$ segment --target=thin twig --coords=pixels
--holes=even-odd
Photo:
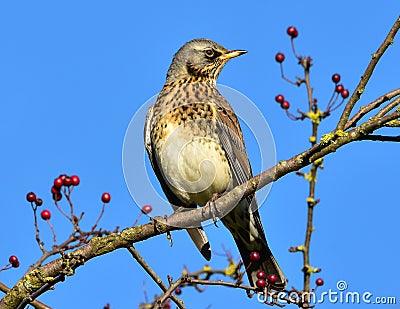
[[[359,120],[372,110],[377,108],[381,106],[384,103],[399,95],[400,95],[400,88],[398,88],[381,96],[377,99],[366,106],[360,108],[360,109],[346,124],[344,128],[344,130],[346,130],[350,128],[355,126],[358,120]]]
[[[101,219],[104,213],[106,203],[103,203],[100,214],[95,223],[92,227],[91,231],[94,231]]]
[[[147,263],[141,256],[137,250],[131,245],[127,247],[127,249],[139,264],[147,273],[153,280],[161,289],[164,293],[168,290],[168,287],[164,284],[162,280],[151,267]],[[183,301],[178,298],[174,295],[170,294],[171,301],[172,299],[180,309],[185,309],[185,306],[183,305]]]
[[[71,222],[72,222],[72,218],[69,217],[66,213],[59,205],[57,200],[53,201],[55,202],[56,209],[57,208],[60,212],[61,213]]]
[[[309,172],[310,176],[309,183],[309,195],[307,199],[307,221],[306,226],[305,239],[302,252],[303,256],[303,291],[308,292],[310,289],[310,282],[311,272],[309,271],[310,265],[310,252],[311,238],[313,230],[313,217],[315,202],[314,204],[315,196],[315,186],[318,169],[320,162],[313,162]],[[305,79],[305,84],[307,92],[307,98],[309,109],[309,113],[316,112],[318,109],[317,101],[313,97],[313,90],[311,86],[310,77],[311,57],[307,57],[308,61],[306,62],[300,62],[304,69]],[[310,141],[312,147],[316,145],[318,136],[318,130],[320,121],[311,120],[312,128]]]
[[[154,305],[156,306],[161,304],[169,298],[171,298],[173,301],[172,296],[176,296],[173,293],[175,289],[181,285],[182,281],[181,277],[180,279],[170,285],[170,287],[156,300]],[[177,304],[179,308],[186,308],[182,303],[182,307],[179,306],[179,304]],[[182,302],[180,299],[179,302]],[[174,302],[176,303],[175,300]]]
[[[392,136],[376,135],[366,135],[368,136],[363,136],[359,138],[360,141],[365,140],[375,141],[388,142],[400,142],[400,135],[396,136]]]
[[[37,208],[36,206],[32,206],[34,215],[34,219],[35,235],[36,242],[38,243],[39,247],[43,254],[46,254],[47,251],[44,247],[44,243],[41,241],[40,236],[40,231],[38,226],[37,215]]]
[[[283,71],[283,65],[284,64],[280,63],[280,67],[281,75],[282,79],[283,79],[287,82],[291,84],[299,86],[298,85],[300,84],[297,82],[295,82],[286,77]]]
[[[376,117],[381,117],[385,115],[395,108],[397,106],[400,104],[400,97],[398,97],[398,98],[389,103],[389,104],[381,109],[376,115]]]
[[[47,282],[42,286],[30,295],[24,298],[19,304],[16,308],[17,309],[21,309],[25,308],[26,305],[31,304],[34,300],[36,298],[45,292],[57,283],[61,281],[64,281],[65,277],[63,274],[56,277],[52,280],[49,282]]]
[[[49,227],[50,228],[53,235],[53,248],[57,246],[56,235],[54,228],[51,223],[49,219],[47,220],[46,220]]]
[[[71,218],[71,221],[74,225],[74,221],[73,218],[75,217],[74,212],[74,207],[70,197],[70,193],[71,193],[70,189],[68,189],[68,193],[66,187],[65,189],[64,187],[63,192],[67,200],[69,205]]]
[[[337,125],[336,130],[343,130],[355,105],[360,98],[363,93],[368,82],[377,64],[382,56],[385,52],[388,47],[394,42],[394,38],[400,27],[400,16],[399,16],[386,37],[376,52],[372,56],[372,58],[365,71],[360,81],[355,90],[348,101]]]

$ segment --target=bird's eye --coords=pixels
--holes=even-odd
[[[211,58],[213,58],[215,54],[214,50],[212,49],[206,49],[205,52],[206,57]]]

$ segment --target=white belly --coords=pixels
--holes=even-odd
[[[181,200],[188,204],[193,203],[203,206],[212,198],[215,193],[222,193],[231,186],[231,176],[229,164],[225,157],[225,153],[221,148],[218,142],[212,139],[205,137],[200,137],[188,136],[186,131],[181,126],[182,130],[178,129],[173,132],[168,138],[162,147],[162,155],[160,156],[161,168],[164,177],[173,193],[178,196]]]

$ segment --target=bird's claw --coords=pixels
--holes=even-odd
[[[206,206],[210,207],[209,208],[210,213],[211,212],[214,225],[217,227],[218,227],[217,222],[218,210],[216,206],[216,202],[214,202],[218,199],[219,195],[216,193],[215,193]]]

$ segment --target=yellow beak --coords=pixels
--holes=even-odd
[[[228,60],[232,58],[234,58],[244,54],[248,52],[245,50],[229,50],[231,51],[227,51],[224,55],[223,53],[223,58],[227,59]]]

